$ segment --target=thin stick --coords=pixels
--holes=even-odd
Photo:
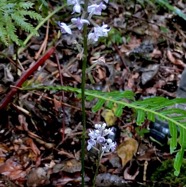
[[[60,101],[62,109],[63,114],[62,125],[63,132],[62,135],[62,143],[63,143],[65,136],[65,109],[63,104],[62,106],[62,104],[64,100],[64,91],[61,91],[61,94],[62,98],[60,98]],[[55,56],[58,68],[59,73],[60,81],[61,86],[63,86],[63,78],[61,68],[57,54],[55,52]]]

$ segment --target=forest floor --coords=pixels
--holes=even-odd
[[[18,56],[20,70],[16,70],[15,61],[10,54],[6,59],[1,59],[0,74],[0,96],[1,100],[0,123],[0,187],[33,186],[81,186],[81,140],[82,128],[81,119],[82,115],[81,106],[81,100],[73,93],[61,91],[34,90],[13,92],[10,100],[2,107],[3,100],[8,97],[13,85],[18,86],[14,83],[19,80],[22,74],[29,68],[32,63],[37,62],[41,59],[46,61],[26,79],[22,87],[45,85],[49,86],[62,85],[80,88],[82,71],[82,51],[80,33],[75,33],[71,35],[66,34],[57,39],[57,33],[61,30],[55,22],[62,21],[69,24],[72,15],[68,9],[63,9],[55,15],[39,30],[40,36],[32,37],[28,45]],[[144,3],[147,1],[118,1],[111,1],[101,16],[96,19],[97,24],[107,23],[112,29],[108,38],[102,39],[97,44],[88,46],[88,61],[86,85],[87,89],[107,91],[123,90],[132,90],[136,95],[136,99],[142,99],[153,96],[161,96],[169,98],[175,98],[181,74],[185,67],[186,35],[186,21],[165,8],[153,3]],[[104,107],[95,113],[91,110],[94,103],[86,102],[87,133],[98,123],[108,123],[115,128],[116,132],[115,140],[118,145],[124,144],[121,151],[125,158],[121,159],[117,152],[108,153],[102,157],[96,181],[96,186],[184,186],[184,182],[176,183],[174,177],[168,181],[164,180],[166,173],[160,174],[162,178],[152,178],[157,168],[166,160],[172,160],[175,156],[170,154],[166,135],[161,142],[152,140],[149,128],[150,123],[147,119],[141,126],[137,126],[133,115],[133,111],[127,108],[123,108],[123,115],[119,118],[113,116],[114,122],[107,118],[107,111]],[[96,165],[96,153],[86,150],[85,164],[86,186],[92,186],[92,180],[94,176]],[[170,3],[186,13],[186,4],[181,0]],[[59,4],[53,0],[49,1],[50,8],[54,10]],[[55,39],[57,45],[54,52],[51,47]],[[173,164],[169,162],[169,171],[173,173]]]

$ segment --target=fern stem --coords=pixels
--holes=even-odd
[[[86,140],[86,120],[85,103],[86,99],[85,98],[85,92],[86,74],[86,70],[88,54],[87,37],[87,24],[84,25],[83,34],[83,46],[84,52],[82,66],[82,83],[81,88],[82,106],[82,120],[83,130],[82,134],[81,151],[81,156],[82,172],[81,170],[82,178],[82,187],[86,186],[85,185],[85,164],[84,160],[85,156]],[[85,18],[87,17],[87,14],[88,0],[85,0],[84,3]]]
[[[62,9],[66,7],[66,4],[64,4],[64,5],[57,8],[52,12],[45,18],[39,23],[35,29],[37,31],[38,31],[40,27],[44,25],[45,21],[46,22],[54,15]],[[25,46],[32,37],[33,37],[34,33],[30,33],[23,43],[23,46]],[[18,49],[18,54],[20,54],[24,49],[24,47],[22,47]]]

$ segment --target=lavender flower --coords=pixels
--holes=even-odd
[[[76,25],[79,30],[81,30],[82,29],[84,24],[90,24],[88,20],[79,18],[73,18],[72,17],[71,22]]]
[[[105,4],[104,5],[102,1],[99,5],[95,4],[93,4],[89,6],[88,7],[88,13],[90,13],[90,15],[101,15],[102,10],[105,10],[106,9],[106,5]]]
[[[58,22],[58,24],[60,28],[62,33],[65,33],[72,34],[72,32],[70,28],[66,23],[62,22]]]
[[[67,5],[74,5],[72,14],[76,12],[77,13],[81,13],[81,8],[80,4],[84,4],[85,3],[81,0],[67,0]]]
[[[89,134],[88,134],[90,138],[88,141],[88,145],[87,148],[88,152],[91,148],[95,148],[99,149],[100,148],[103,153],[106,152],[112,152],[114,151],[116,147],[116,143],[114,142],[109,138],[106,137],[109,135],[114,135],[112,128],[110,128],[106,129],[106,123],[101,124],[103,125],[99,124],[95,124],[95,130],[90,130]]]
[[[99,37],[104,37],[108,36],[108,32],[110,31],[110,28],[108,28],[108,25],[104,24],[100,27],[101,26],[94,27],[94,32],[90,32],[88,35],[88,39],[94,43],[96,43],[98,41]]]

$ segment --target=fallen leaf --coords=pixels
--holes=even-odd
[[[130,168],[130,166],[126,168],[124,172],[124,179],[127,180],[135,180],[136,176],[139,174],[139,170],[138,168],[132,176],[129,172]]]
[[[43,185],[43,186],[49,183],[49,176],[47,176],[47,173],[44,168],[39,167],[39,168],[36,169],[34,168],[31,170],[27,177],[27,186],[30,187],[35,187]]]
[[[115,123],[117,119],[117,117],[115,115],[113,110],[108,109],[104,109],[101,114],[108,126],[113,126]]]
[[[14,180],[22,178],[22,179],[26,176],[26,172],[22,170],[22,166],[17,162],[13,160],[17,160],[13,157],[12,157],[7,160],[6,161],[4,164],[0,165],[0,174],[4,175],[8,177],[12,180]]]
[[[62,163],[56,164],[53,168],[53,173],[57,173],[61,171],[64,171],[69,173],[73,173],[81,171],[81,162],[76,160],[77,159],[71,159],[66,161],[65,161]]]
[[[151,64],[146,68],[144,68],[142,75],[142,84],[144,85],[155,77],[159,69],[159,65],[157,64]]]
[[[118,146],[117,151],[118,156],[120,157],[122,162],[122,166],[124,167],[127,163],[129,161],[133,158],[133,156],[137,151],[138,147],[138,143],[135,139],[131,138],[128,138]]]

